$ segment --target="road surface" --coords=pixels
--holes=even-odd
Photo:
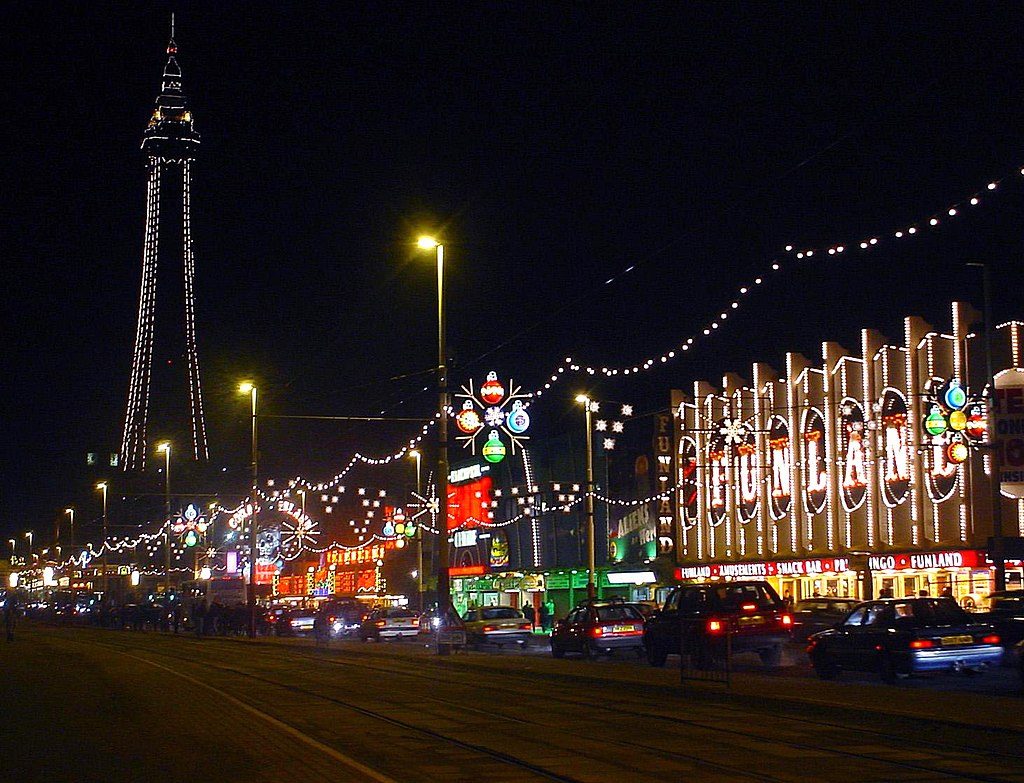
[[[0,648],[0,699],[5,717],[0,749],[0,781],[303,781],[590,781],[1024,781],[1020,750],[1024,736],[1021,698],[842,686],[739,674],[730,690],[707,684],[678,687],[678,672],[628,666],[589,666],[582,662],[467,653],[440,659],[415,646],[335,644],[327,651],[299,641],[221,639],[25,625],[16,641]]]

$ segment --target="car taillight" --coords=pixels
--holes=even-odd
[[[913,649],[925,649],[932,648],[936,646],[934,641],[925,639],[920,640],[912,640],[909,646]]]
[[[755,611],[757,607],[756,604],[748,603],[741,606],[742,610],[747,611]]]
[[[707,631],[710,633],[715,634],[723,632],[724,628],[724,624],[720,620],[712,619],[707,622]]]
[[[419,618],[417,617],[412,619],[412,625],[414,626],[418,626],[419,624]]]
[[[590,633],[594,638],[599,637],[603,634],[605,629],[601,626],[596,626],[591,629]]]
[[[780,618],[781,624],[784,626],[793,626],[793,617],[788,614],[783,614]]]
[[[532,628],[531,624],[529,623],[523,623],[518,626],[520,630],[531,630]]]
[[[336,619],[334,616],[330,616],[328,619],[329,624],[330,623],[334,623]]]
[[[983,637],[979,640],[983,643],[997,645],[1001,643],[1001,639],[999,635],[995,634],[991,634]]]
[[[377,628],[382,628],[386,626],[386,621],[384,620],[377,620],[375,624]]]
[[[496,628],[498,627],[491,625],[486,625],[482,628],[483,632],[492,632],[498,629]]]

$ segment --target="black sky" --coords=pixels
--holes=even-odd
[[[632,363],[671,348],[714,314],[788,243],[810,247],[883,235],[941,209],[1024,164],[1020,5],[1013,4],[437,3],[13,3],[0,12],[5,35],[2,179],[4,322],[0,529],[45,528],[67,503],[97,503],[73,495],[68,463],[118,439],[125,403],[140,276],[145,171],[139,141],[159,86],[170,10],[178,13],[179,60],[203,144],[193,183],[200,344],[214,458],[235,472],[246,469],[245,409],[233,394],[239,376],[257,376],[270,409],[278,412],[427,415],[434,399],[422,391],[435,352],[433,269],[409,245],[421,227],[439,230],[448,242],[451,352],[467,377],[496,367],[535,388],[566,354],[594,364]],[[814,261],[776,277],[699,352],[615,389],[615,395],[662,404],[669,389],[764,361],[780,366],[787,349],[816,355],[823,339],[856,348],[860,327],[876,327],[899,339],[901,316],[917,313],[945,330],[952,297],[980,301],[978,278],[963,262],[980,259],[996,265],[997,318],[1024,317],[1020,272],[1023,178],[1017,173],[975,212],[911,242],[883,242],[872,254]],[[398,447],[406,432],[318,432],[283,435],[270,467],[323,478],[357,447],[380,453]],[[565,398],[581,384],[568,383],[546,412],[551,434],[565,426]],[[610,287],[602,282],[633,264],[637,268]]]

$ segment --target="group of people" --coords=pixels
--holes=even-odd
[[[525,617],[535,628],[539,627],[546,632],[550,631],[554,615],[554,603],[551,601],[543,601],[535,608],[533,604],[528,602],[524,605],[523,610]]]

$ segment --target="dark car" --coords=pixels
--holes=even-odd
[[[814,669],[822,679],[833,679],[843,670],[877,671],[885,682],[893,682],[898,677],[920,672],[979,670],[999,662],[1003,653],[1000,639],[990,624],[978,622],[950,598],[909,598],[871,601],[858,605],[844,621],[811,637],[807,651]]]
[[[847,616],[859,603],[856,599],[832,597],[815,597],[800,601],[794,607],[792,611],[793,616],[792,637],[795,641],[804,642],[813,634],[833,627]]]
[[[556,622],[551,635],[551,650],[554,658],[562,658],[566,652],[574,652],[586,657],[602,654],[610,654],[618,650],[631,650],[642,653],[644,618],[636,608],[621,602],[585,602],[572,610],[564,620]]]
[[[973,614],[974,621],[991,623],[1008,651],[1024,639],[1024,589],[993,591],[987,598],[988,611]]]
[[[433,645],[438,643],[449,644],[455,647],[461,647],[465,645],[465,624],[455,609],[449,606],[446,611],[441,611],[436,604],[421,614],[419,618],[417,640],[429,645]]]
[[[337,599],[326,602],[316,611],[315,622],[318,636],[334,638],[355,636],[359,634],[362,624],[368,613],[367,607],[354,599]]]
[[[686,649],[699,667],[709,667],[730,653],[756,652],[766,666],[777,666],[781,659],[783,644],[788,641],[793,621],[783,602],[770,584],[760,581],[737,581],[725,583],[683,585],[670,591],[662,610],[648,618],[643,641],[652,666],[664,666],[668,654],[681,654],[681,649]]]

